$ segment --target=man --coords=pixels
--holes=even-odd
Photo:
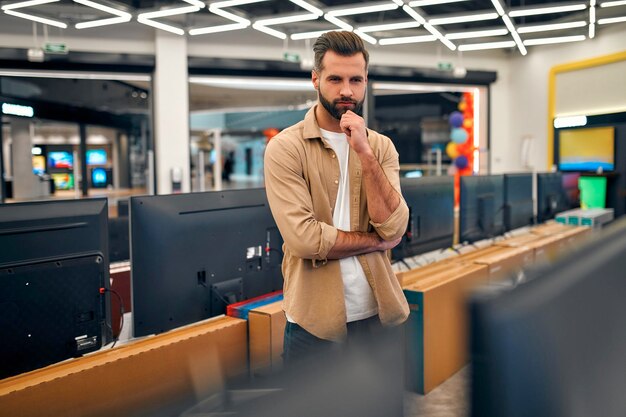
[[[315,66],[312,72],[312,82],[318,93],[318,104],[307,113],[304,120],[284,130],[269,142],[265,155],[265,177],[267,194],[272,212],[285,243],[283,264],[284,288],[284,308],[288,321],[285,331],[284,358],[287,363],[323,350],[340,342],[352,339],[353,334],[369,333],[383,326],[396,326],[405,321],[409,313],[408,305],[385,252],[398,244],[405,230],[408,219],[408,208],[400,192],[398,155],[390,139],[366,128],[362,113],[367,83],[368,54],[361,39],[351,32],[327,32],[318,38],[314,44]]]

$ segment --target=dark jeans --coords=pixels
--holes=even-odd
[[[285,329],[283,358],[287,370],[294,374],[294,386],[299,388],[302,383],[308,384],[307,389],[318,393],[316,398],[336,406],[329,407],[340,415],[395,417],[403,415],[404,377],[404,338],[403,327],[387,328],[382,326],[377,315],[371,318],[348,323],[348,335],[346,341],[341,343],[331,342],[316,337],[295,323],[287,322]]]

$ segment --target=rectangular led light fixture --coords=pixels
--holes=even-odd
[[[373,45],[375,45],[377,44],[377,40],[373,37],[369,35],[358,30],[354,30],[353,33],[357,34],[360,37],[367,42]]]
[[[554,128],[563,128],[576,127],[585,126],[587,123],[587,117],[584,115],[580,116],[555,117],[553,124]]]
[[[405,13],[406,13],[419,23],[423,25],[426,23],[426,20],[418,13],[413,9],[407,5],[404,5],[402,8]]]
[[[267,27],[257,23],[254,23],[252,26],[254,29],[267,34],[283,40],[287,38],[286,34],[277,30]]]
[[[231,23],[233,24],[228,24],[215,26],[198,28],[190,29],[188,32],[191,36],[229,31],[243,29],[249,26],[249,24],[239,23]]]
[[[517,28],[517,33],[533,33],[547,31],[567,29],[583,27],[587,26],[587,22],[583,21],[574,21],[576,22],[571,22],[552,24],[541,25],[525,26],[521,26]]]
[[[452,33],[445,35],[446,38],[451,40],[462,39],[467,39],[484,37],[499,36],[503,36],[508,34],[510,32],[506,29],[494,29],[490,30],[480,30],[476,31],[464,32]]]
[[[516,46],[516,43],[513,41],[503,41],[501,42],[481,43],[475,44],[471,44],[459,45],[459,51],[468,51],[485,50],[494,49],[511,48]]]
[[[6,5],[2,6],[2,10],[12,10],[20,8],[35,6],[45,4],[61,1],[59,0],[28,0],[30,1],[19,2]]]
[[[599,19],[597,23],[602,25],[607,24],[618,23],[622,22],[626,22],[626,16],[622,16],[620,17],[619,17]]]
[[[592,39],[595,37],[595,23],[594,25],[593,23],[589,25],[589,38]]]
[[[415,43],[430,42],[438,40],[434,35],[422,35],[420,36],[414,36],[391,38],[383,39],[379,40],[379,45],[391,45],[404,44]]]
[[[115,17],[86,22],[77,23],[75,26],[76,29],[83,29],[103,26],[123,23],[128,22],[132,19],[132,16],[121,16]]]
[[[620,0],[618,1],[606,1],[601,3],[600,6],[602,8],[609,7],[613,7],[626,5],[626,0]]]
[[[6,14],[21,18],[48,25],[65,29],[68,25],[59,21],[54,20],[28,14],[11,10],[4,10]]]
[[[587,9],[587,5],[583,3],[578,4],[566,5],[560,6],[556,6],[536,8],[521,10],[517,10],[509,12],[509,16],[514,17],[519,17],[536,15],[567,12],[583,10]]]
[[[551,44],[566,43],[570,42],[583,41],[586,39],[586,35],[577,35],[575,36],[555,37],[551,38],[531,39],[523,41],[525,46],[531,46]]]
[[[140,23],[173,33],[181,36],[185,34],[184,30],[180,28],[159,22],[144,18],[138,16],[137,21]]]
[[[329,11],[327,14],[331,16],[343,16],[363,14],[385,11],[396,10],[399,6],[394,3],[384,3],[382,4],[373,5],[367,6],[361,6]]]
[[[222,1],[214,3],[211,4],[211,7],[222,8],[232,7],[242,5],[256,3],[265,1],[269,1],[267,0],[225,0],[227,1]]]
[[[408,5],[411,7],[422,7],[427,6],[444,4],[453,3],[464,1],[469,1],[467,0],[414,0],[416,1],[411,1]]]
[[[344,30],[348,31],[352,31],[353,27],[347,23],[336,17],[327,13],[327,14],[324,15],[324,18],[331,23],[335,24],[335,25]]]
[[[200,8],[193,6],[183,6],[185,7],[174,8],[170,9],[160,10],[152,12],[141,13],[137,18],[146,19],[152,19],[177,15],[196,12],[200,10]]]
[[[34,117],[34,111],[33,107],[14,104],[8,103],[2,103],[2,114],[9,115],[25,117]]]
[[[427,22],[433,25],[441,25],[461,23],[480,21],[497,19],[500,16],[496,13],[482,13],[480,14],[476,14],[460,16],[437,18],[431,19]]]
[[[379,31],[388,31],[395,30],[412,28],[416,28],[420,26],[418,22],[413,20],[413,21],[402,22],[376,25],[359,27],[358,30],[364,33]]]
[[[501,16],[505,14],[505,12],[499,0],[491,0],[493,5],[495,8],[498,14]]]
[[[275,18],[265,19],[259,20],[254,23],[256,24],[266,26],[278,25],[283,24],[312,20],[316,20],[318,17],[317,15],[309,13],[303,14],[287,16]]]
[[[295,33],[290,36],[291,40],[296,40],[311,39],[316,38],[327,32],[332,31],[330,30],[325,30],[321,31],[305,32],[299,33]]]
[[[289,0],[293,3],[314,14],[318,16],[322,16],[324,13],[322,10],[310,4],[303,0]]]

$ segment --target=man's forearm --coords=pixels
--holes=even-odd
[[[400,240],[394,241],[384,241],[377,233],[353,232],[346,232],[339,230],[335,244],[328,253],[327,259],[339,259],[368,253],[376,251],[382,251],[393,248],[398,244]]]
[[[362,165],[367,201],[368,212],[371,219],[377,223],[383,223],[397,208],[401,201],[399,195],[389,182],[379,162],[373,153],[369,153],[360,157]]]

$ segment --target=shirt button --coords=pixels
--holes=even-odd
[[[334,182],[335,184],[339,184],[337,183],[340,181],[336,180]]]

